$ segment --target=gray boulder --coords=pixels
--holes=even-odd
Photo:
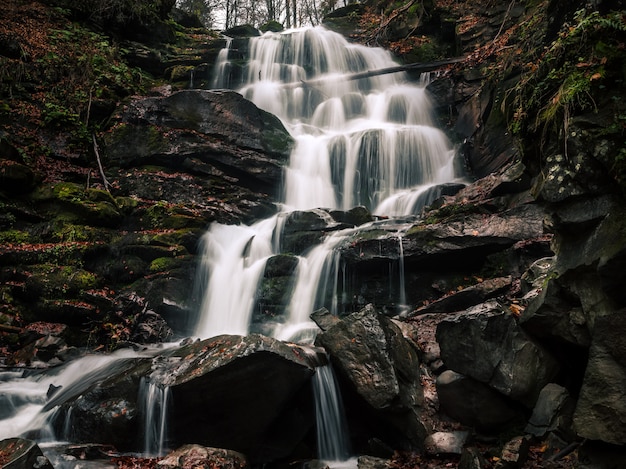
[[[411,446],[422,446],[426,431],[418,415],[418,411],[423,402],[423,390],[421,386],[419,362],[417,352],[412,344],[404,338],[400,329],[388,318],[377,312],[371,304],[360,311],[352,314],[337,322],[316,320],[328,328],[317,336],[316,344],[325,348],[328,352],[338,374],[350,383],[355,392],[364,400],[372,412],[402,435]]]
[[[502,307],[497,301],[491,301],[460,313],[452,319],[440,322],[437,328],[436,337],[440,347],[442,360],[450,369],[471,377],[492,387],[503,394],[528,406],[533,407],[541,389],[554,378],[559,368],[555,359],[543,348],[536,343],[521,329],[513,315]]]
[[[107,163],[114,166],[129,167],[155,163],[175,169],[185,168],[193,172],[230,177],[247,187],[273,194],[281,179],[283,165],[287,162],[293,140],[278,118],[260,109],[237,93],[232,91],[183,90],[170,95],[143,98],[130,102],[116,118],[117,124],[105,137],[104,157]]]
[[[168,401],[175,411],[167,415],[168,429],[166,440],[169,447],[193,442],[206,446],[231,449],[245,453],[251,463],[268,461],[287,456],[302,440],[313,425],[312,404],[310,396],[310,379],[314,372],[315,355],[300,347],[255,334],[248,336],[221,336],[189,344],[154,357],[121,361],[99,377],[74,389],[60,389],[48,403],[49,408],[60,407],[56,420],[58,429],[72,428],[70,436],[73,441],[111,444],[123,451],[144,451],[145,418],[148,383],[169,392]]]
[[[485,384],[451,370],[446,370],[437,377],[436,388],[441,411],[458,422],[485,432],[492,432],[497,431],[523,416],[518,405],[502,394]]]
[[[419,361],[416,351],[402,335],[401,331],[391,320],[376,312],[372,305],[368,305],[363,310],[352,314],[328,328],[317,336],[316,344],[325,348],[329,354],[338,371],[348,378],[354,385],[358,393],[375,409],[410,407],[420,404],[423,398],[420,383]]]
[[[582,386],[574,414],[574,427],[577,434],[583,438],[591,440],[601,440],[613,444],[622,445],[626,444],[626,337],[623,333],[626,329],[626,312],[622,310],[611,315],[596,319],[588,361]]]

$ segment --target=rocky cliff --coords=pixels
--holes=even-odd
[[[626,239],[624,219],[624,53],[624,2],[530,2],[502,0],[479,5],[468,2],[425,2],[422,9],[389,10],[385,21],[372,21],[372,4],[334,14],[326,24],[360,40],[387,45],[408,61],[443,53],[466,58],[437,77],[427,88],[438,102],[439,119],[462,153],[473,184],[443,193],[401,239],[393,229],[358,230],[340,250],[347,271],[344,296],[346,317],[329,320],[323,311],[314,317],[323,331],[317,342],[328,350],[348,398],[347,414],[358,423],[354,438],[358,451],[388,458],[398,449],[394,464],[415,464],[423,455],[458,454],[447,459],[469,467],[505,467],[513,459],[564,460],[601,467],[624,459],[626,362],[623,279]],[[36,2],[16,2],[5,9],[11,21],[1,25],[0,203],[0,342],[6,367],[54,366],[72,359],[84,349],[110,350],[131,343],[157,342],[187,334],[195,300],[193,286],[198,239],[209,222],[246,223],[271,214],[292,140],[279,121],[233,92],[186,89],[204,86],[222,40],[204,31],[151,19],[156,34],[147,42],[141,28],[128,38],[118,24],[107,36],[75,10],[50,9]],[[262,302],[278,315],[293,256],[339,226],[355,226],[372,219],[371,213],[314,213],[293,214],[286,231],[292,250],[266,270]],[[276,403],[311,399],[300,387],[311,373],[307,364],[287,362],[285,374],[296,374]],[[379,272],[397,268],[402,258],[408,306],[389,303],[391,286]],[[294,448],[311,437],[303,430],[265,459],[297,453]],[[283,429],[311,425],[311,415],[281,412]],[[110,397],[91,389],[94,410]],[[485,440],[515,434],[504,448]],[[274,424],[270,415],[253,437]],[[454,447],[443,444],[468,431]],[[477,466],[467,461],[493,458]],[[251,450],[247,441],[234,449]]]

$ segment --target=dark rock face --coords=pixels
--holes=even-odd
[[[584,379],[574,415],[574,425],[578,435],[593,440],[600,440],[614,444],[621,445],[626,444],[626,435],[622,423],[626,418],[626,399],[624,399],[624,389],[626,389],[626,339],[623,333],[626,322],[626,313],[622,310],[610,315],[601,317],[596,320]]]
[[[533,341],[519,326],[511,313],[503,310],[496,302],[489,302],[458,315],[455,319],[443,321],[438,325],[437,336],[443,361],[451,369],[471,377],[492,387],[503,394],[528,406],[533,406],[542,388],[556,376],[559,368],[558,362],[543,348]]]
[[[272,193],[281,181],[283,165],[288,157],[292,142],[291,138],[277,118],[261,110],[235,92],[220,91],[184,90],[165,97],[146,98],[131,102],[119,118],[120,126],[107,136],[106,155],[110,164],[125,167],[157,162],[167,166],[179,168],[196,160],[222,171],[251,189]],[[131,131],[127,125],[133,126]]]
[[[373,306],[369,305],[362,310],[336,322],[322,319],[323,313],[313,316],[319,322],[328,326],[316,339],[316,343],[326,349],[337,371],[367,404],[372,412],[402,435],[413,447],[422,447],[425,436],[424,424],[419,420],[418,411],[423,402],[423,392],[420,380],[419,360],[416,351],[411,343],[404,338],[399,328],[388,318],[376,312]],[[389,433],[382,438],[390,438]]]
[[[74,441],[112,444],[120,450],[144,450],[136,435],[145,435],[142,381],[168,388],[174,412],[168,416],[169,425],[168,444],[175,446],[190,442],[220,448],[231,448],[246,454],[251,462],[265,462],[287,456],[303,441],[313,425],[314,418],[310,382],[315,364],[303,348],[258,335],[244,336],[223,336],[196,342],[151,358],[121,361],[97,379],[84,382],[76,388],[58,391],[49,403],[50,408],[60,406],[62,410],[56,420],[58,426],[72,429],[69,435]]]
[[[541,437],[545,435],[549,432],[554,432],[562,436],[571,436],[571,427],[574,401],[565,388],[554,383],[550,383],[542,389],[532,414],[525,429],[526,432],[536,436]]]
[[[524,419],[520,407],[501,393],[486,384],[451,370],[446,370],[437,377],[436,386],[441,410],[447,415],[465,425],[487,432],[496,432],[515,421]]]

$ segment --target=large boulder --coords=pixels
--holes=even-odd
[[[551,354],[533,340],[521,329],[512,313],[503,308],[496,300],[491,301],[457,314],[454,318],[440,322],[437,327],[436,337],[440,347],[442,360],[450,369],[473,378],[492,387],[501,393],[530,407],[534,405],[541,389],[555,377],[559,370],[558,363]]]
[[[401,433],[408,443],[414,446],[422,446],[426,433],[424,425],[419,419],[418,411],[423,402],[423,392],[417,351],[412,344],[404,338],[400,329],[392,320],[377,312],[371,304],[360,311],[352,314],[339,321],[324,320],[324,314],[318,311],[313,317],[319,324],[329,327],[317,336],[315,344],[326,348],[339,375],[350,384],[351,389],[365,402],[371,413]]]
[[[613,444],[622,445],[626,444],[626,377],[626,338],[623,332],[626,325],[626,311],[622,310],[610,315],[598,318],[595,323],[586,371],[574,415],[574,423],[575,429],[579,436],[591,440],[601,440]]]
[[[167,401],[175,411],[167,414],[167,435],[160,435],[169,447],[194,442],[206,446],[231,449],[245,453],[251,462],[266,462],[289,455],[303,440],[313,425],[314,420],[310,381],[316,363],[305,349],[259,335],[244,336],[220,336],[166,351],[157,356],[122,360],[96,379],[85,380],[74,388],[58,390],[46,408],[60,407],[55,425],[64,436],[74,441],[112,444],[123,451],[144,451],[149,443],[144,440],[150,396],[167,394]]]
[[[515,421],[521,419],[523,415],[519,405],[489,386],[476,380],[450,370],[446,370],[437,377],[436,386],[441,411],[450,417],[464,425],[470,426],[484,432],[496,432]]]
[[[156,163],[175,168],[189,166],[197,172],[222,173],[247,187],[273,194],[282,178],[282,167],[287,161],[293,140],[278,118],[260,109],[237,93],[232,91],[183,90],[166,96],[157,96],[138,99],[128,104],[116,118],[116,124],[105,137],[105,160],[109,165],[127,167]]]

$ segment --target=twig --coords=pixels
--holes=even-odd
[[[494,44],[501,33],[508,17],[511,10],[516,0],[512,0],[508,7],[503,19],[503,20],[497,33],[492,42]]]
[[[5,324],[0,324],[0,331],[4,332],[15,333],[21,333],[25,330],[24,329],[19,327],[7,325]]]
[[[106,177],[102,166],[95,134],[92,134],[93,147],[94,151],[97,161],[101,177],[102,177],[104,187],[106,191],[110,193],[109,186],[112,186],[111,185]]]
[[[581,442],[572,442],[557,453],[556,453],[547,459],[549,461],[557,461],[563,458],[572,452],[576,449],[581,445]]]

